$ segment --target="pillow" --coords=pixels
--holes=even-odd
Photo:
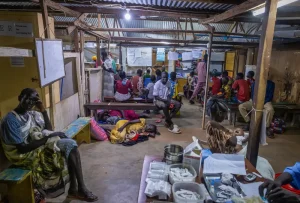
[[[107,134],[106,133],[104,129],[98,125],[98,124],[93,117],[90,121],[91,127],[91,135],[93,139],[100,141],[104,141],[108,140]]]

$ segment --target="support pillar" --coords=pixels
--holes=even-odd
[[[251,119],[249,137],[247,152],[247,159],[251,162],[253,166],[256,166],[258,154],[259,147],[260,133],[264,104],[268,75],[270,64],[271,55],[273,40],[277,9],[277,4],[278,0],[266,0],[265,10],[262,27],[262,34],[260,40],[257,62],[256,78],[253,102],[253,107],[254,109],[251,114]]]

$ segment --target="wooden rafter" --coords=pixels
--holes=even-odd
[[[251,10],[255,8],[264,4],[265,2],[265,0],[249,0],[247,1],[242,3],[228,10],[221,14],[219,14],[209,18],[203,19],[201,21],[202,24],[215,23],[220,22],[226,20],[235,16]]]
[[[81,20],[79,20],[77,19],[85,16],[81,13],[73,10],[61,5],[61,4],[54,2],[50,0],[44,0],[44,4],[49,7],[55,10],[60,11],[70,16],[72,16],[78,18],[74,21],[73,25],[77,27],[94,36],[99,37],[102,39],[109,40],[107,36],[104,36],[100,34],[94,32],[92,31],[96,28],[94,27],[89,25]],[[39,0],[32,0],[30,1],[35,2],[39,3]],[[69,29],[72,31],[76,28],[73,27]]]
[[[104,17],[105,23],[107,28],[109,28],[108,22],[105,14]],[[111,33],[112,32],[108,31],[110,37],[112,37]]]

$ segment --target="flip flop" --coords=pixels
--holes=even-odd
[[[177,125],[173,125],[173,129],[172,130],[170,129],[167,130],[175,134],[180,134],[181,132]]]
[[[157,123],[161,123],[163,121],[160,119],[158,119],[154,122]]]
[[[82,196],[77,193],[78,194],[69,194],[67,197],[67,198],[80,200],[88,202],[94,202],[98,200],[98,197],[92,194],[92,192],[90,192],[86,195]]]

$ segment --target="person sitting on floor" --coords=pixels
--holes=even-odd
[[[294,193],[280,187],[286,184],[291,184],[292,187],[297,190],[300,190],[300,162],[296,162],[296,164],[295,165],[291,167],[287,167],[281,175],[274,181],[270,180],[266,180],[263,184],[259,186],[259,193],[261,197],[266,197],[269,203],[270,202],[286,203],[291,202],[296,203],[300,203],[300,196]],[[266,190],[265,195],[264,192],[265,188]]]
[[[209,121],[206,125],[207,144],[212,153],[235,154],[243,155],[246,156],[247,150],[247,144],[249,137],[245,136],[243,130],[239,128],[232,130],[226,128],[219,123],[213,121]],[[275,176],[275,172],[270,164],[265,158],[258,156],[257,160],[256,169],[264,178],[273,180]]]
[[[269,80],[267,80],[267,84],[265,98],[264,105],[264,109],[266,112],[266,128],[267,136],[270,138],[275,138],[274,135],[273,130],[272,132],[270,128],[273,118],[275,112],[273,106],[272,107],[272,102],[274,94],[275,88],[275,84],[273,81]],[[248,114],[248,112],[252,110],[253,106],[253,101],[254,94],[255,82],[253,82],[251,86],[251,98],[248,102],[242,103],[244,104],[239,105],[239,110],[244,119],[247,123],[247,125],[245,128],[245,130],[249,131],[250,121],[250,117]]]
[[[110,139],[111,143],[115,144],[116,143],[124,143],[124,145],[132,145],[132,141],[142,142],[143,141],[148,140],[148,136],[153,137],[157,134],[159,134],[159,133],[156,126],[151,124],[146,124],[146,120],[142,118],[134,120],[130,121],[126,120],[121,120],[116,123],[115,127],[111,131],[109,140]]]
[[[19,104],[15,109],[4,117],[1,127],[1,141],[6,157],[16,166],[31,170],[32,171],[34,187],[45,197],[53,198],[65,193],[65,183],[63,177],[64,171],[64,160],[66,161],[70,178],[70,185],[68,193],[68,197],[90,202],[96,201],[99,199],[88,190],[84,182],[79,151],[76,141],[67,137],[63,132],[54,132],[47,113],[44,106],[41,101],[39,96],[35,89],[27,88],[22,90],[18,98]],[[35,106],[39,111],[32,110]]]
[[[115,97],[116,101],[125,101],[130,99],[131,97],[132,85],[130,81],[126,77],[126,73],[123,71],[122,70],[119,74],[121,80],[116,81],[116,90]]]
[[[163,71],[162,75],[162,79],[156,82],[154,86],[153,97],[154,95],[154,103],[158,109],[159,110],[163,110],[165,117],[165,126],[169,128],[167,129],[171,132],[176,133],[181,133],[181,132],[177,125],[173,124],[172,119],[172,117],[176,115],[176,114],[179,110],[181,106],[180,102],[179,102],[170,98],[170,83],[168,83],[168,73]],[[173,109],[170,115],[169,110],[172,103]]]
[[[143,82],[142,73],[143,73],[141,69],[138,69],[137,71],[137,75],[133,77],[132,78],[131,83],[132,81],[133,92],[134,94],[139,96],[142,95]]]
[[[240,114],[242,115],[245,120],[247,124],[248,127],[251,119],[245,115],[247,115],[247,111],[245,114],[245,106],[248,106],[250,97],[250,91],[249,86],[246,80],[244,80],[244,74],[242,73],[238,73],[235,81],[232,86],[232,89],[236,91],[237,99],[237,100],[240,105],[238,106]],[[244,130],[248,131],[247,127]]]

